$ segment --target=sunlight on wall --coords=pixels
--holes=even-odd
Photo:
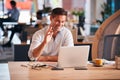
[[[30,21],[30,11],[28,10],[21,10],[20,13],[19,21],[17,22],[24,23],[29,23]]]

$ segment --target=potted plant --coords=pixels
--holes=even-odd
[[[77,18],[77,21],[78,19],[80,23],[81,19],[85,18],[84,17],[84,9],[82,8],[77,9],[79,8],[75,9],[70,13],[73,15]]]
[[[75,21],[78,23],[76,23],[78,28],[81,27],[82,27],[83,31],[84,29],[85,17],[85,12],[83,8],[76,8],[78,9],[74,9],[72,12],[72,16],[73,14]],[[80,29],[78,29],[78,35],[81,35]]]
[[[103,10],[102,9],[101,14],[102,20],[97,20],[98,23],[102,24],[108,17],[112,15],[112,9],[110,5],[106,3],[103,3],[101,6]]]

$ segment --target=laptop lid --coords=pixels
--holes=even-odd
[[[81,46],[66,47],[61,47],[58,55],[58,67],[64,67],[62,68],[67,67],[86,67],[87,66],[88,58],[90,47],[89,45],[83,45]]]

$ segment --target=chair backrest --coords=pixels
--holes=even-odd
[[[103,58],[109,60],[114,60],[115,59],[115,55],[120,54],[120,34],[116,34],[118,35],[106,35],[104,39],[104,43],[103,52]]]
[[[24,44],[26,45],[16,44],[18,45],[14,45],[14,61],[29,61],[28,52],[30,45]]]
[[[120,22],[120,10],[119,10],[111,16],[103,22],[101,26],[99,27],[95,34],[95,36],[93,40],[92,49],[92,59],[99,58],[97,57],[102,58],[102,55],[100,54],[103,54],[104,38],[106,35],[110,35],[115,34],[116,31],[119,26]]]
[[[71,29],[72,37],[73,35],[74,44],[77,43],[77,31],[78,33],[77,28],[73,28],[75,29]]]

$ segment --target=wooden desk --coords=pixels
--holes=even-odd
[[[18,25],[18,22],[3,22],[4,27],[9,27],[10,28],[16,26],[14,25]]]
[[[19,23],[17,22],[3,22],[3,25],[17,25]]]
[[[99,79],[104,80],[102,79],[106,79],[110,80],[109,79],[113,80],[114,79],[120,79],[120,70],[116,70],[115,67],[116,66],[110,65],[104,65],[104,67],[93,67],[92,65],[88,65],[88,70],[74,70],[74,68],[66,68],[63,70],[54,70],[54,71],[49,68],[45,69],[45,68],[40,69],[42,70],[34,70],[27,67],[23,67],[20,65],[24,65],[31,64],[30,62],[10,62],[8,63],[9,67],[10,75],[11,80],[72,80],[89,79],[94,80]],[[55,64],[53,63],[46,63],[49,64]]]

